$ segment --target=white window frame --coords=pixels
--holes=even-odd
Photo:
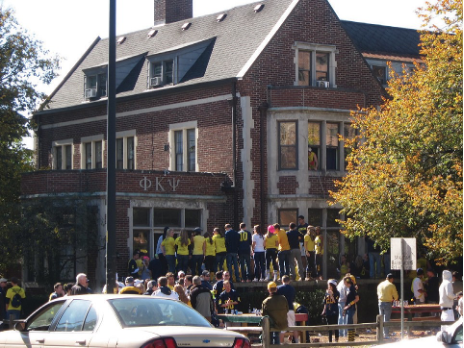
[[[187,122],[169,125],[169,145],[170,153],[169,170],[174,171],[176,170],[176,162],[175,139],[175,131],[183,131],[183,172],[188,172],[188,151],[187,130],[191,129],[195,129],[195,168],[194,172],[199,172],[198,159],[198,134],[197,121],[191,121]]]
[[[71,169],[74,169],[73,166],[74,149],[73,144],[73,140],[72,138],[70,139],[66,139],[54,141],[52,143],[52,147],[53,151],[52,152],[53,156],[52,169],[57,170],[66,170],[66,149],[65,147],[69,145],[71,146]],[[61,168],[57,168],[57,155],[58,147],[60,147],[60,149],[62,157],[62,163]]]
[[[329,53],[329,88],[337,88],[335,74],[337,63],[334,55],[339,53],[339,50],[337,50],[335,45],[326,45],[311,43],[299,42],[295,42],[292,48],[295,50],[295,56],[294,60],[295,66],[295,80],[294,85],[299,87],[299,51],[311,52],[311,65],[310,70],[314,72],[316,71],[316,53]],[[317,87],[316,80],[316,74],[313,73],[311,77],[311,82],[309,86]]]
[[[91,143],[91,157],[92,161],[91,165],[91,169],[95,169],[96,167],[96,158],[95,143],[101,141],[102,143],[102,158],[101,160],[102,164],[102,168],[105,168],[104,158],[105,144],[104,136],[105,135],[101,134],[100,135],[90,136],[81,138],[80,153],[81,151],[81,169],[87,169],[86,166],[86,152],[85,145],[89,143]]]
[[[134,171],[137,167],[137,155],[136,157],[137,149],[137,141],[136,130],[127,130],[129,131],[117,132],[116,135],[116,140],[121,139],[123,139],[123,169],[128,169],[127,166],[127,138],[133,137],[134,139]],[[115,157],[115,163],[117,169],[117,152],[116,150]]]

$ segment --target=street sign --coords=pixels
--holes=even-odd
[[[416,245],[416,238],[391,238],[391,269],[396,270],[416,270],[416,262],[417,258]],[[403,240],[403,251],[401,248]]]

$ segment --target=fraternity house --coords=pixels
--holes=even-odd
[[[333,181],[344,176],[346,150],[338,135],[353,136],[355,131],[350,127],[350,111],[362,107],[380,105],[391,67],[400,73],[404,64],[412,67],[414,60],[419,60],[419,34],[413,30],[341,21],[326,0],[267,0],[234,8],[220,13],[192,18],[192,0],[154,0],[155,26],[117,37],[117,132],[116,136],[117,198],[117,248],[119,273],[124,276],[128,260],[136,248],[146,250],[150,257],[154,257],[157,241],[165,226],[190,230],[198,226],[206,232],[230,222],[236,229],[242,220],[250,230],[256,224],[263,226],[278,222],[284,227],[302,214],[311,225],[321,226],[325,237],[324,252],[328,275],[336,271],[340,253],[363,254],[364,241],[349,242],[339,231],[339,210],[328,206],[328,190],[334,189]],[[104,241],[106,205],[107,107],[106,89],[109,40],[97,38],[52,94],[47,105],[34,114],[35,128],[36,172],[23,174],[22,197],[25,202],[53,196],[59,206],[61,198],[74,197],[84,200],[96,217],[96,232]],[[105,277],[104,249],[79,261],[72,271],[85,272],[100,286]]]

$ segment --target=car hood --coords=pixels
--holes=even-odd
[[[244,338],[243,335],[233,332],[219,329],[204,327],[172,326],[151,326],[149,327],[125,328],[123,337],[137,337],[146,341],[162,337],[170,337],[174,338],[178,347],[232,347],[236,337]],[[121,346],[121,339],[118,345]]]

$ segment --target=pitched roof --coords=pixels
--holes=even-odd
[[[258,52],[272,35],[299,0],[265,0],[263,9],[258,12],[253,11],[257,3],[249,4],[224,11],[228,15],[221,21],[217,21],[218,13],[210,15],[188,19],[191,25],[187,30],[182,30],[183,22],[177,22],[155,27],[157,33],[152,37],[147,36],[152,28],[123,35],[127,38],[122,44],[117,45],[117,57],[133,57],[139,55],[144,55],[148,58],[158,54],[165,54],[175,49],[179,50],[205,41],[209,43],[193,65],[189,68],[180,82],[173,86],[166,86],[162,88],[165,89],[203,82],[208,82],[237,77],[245,71]],[[95,45],[75,68],[75,69],[52,95],[52,101],[49,105],[50,109],[56,109],[70,107],[87,103],[83,96],[85,69],[107,65],[109,39],[99,40]],[[140,62],[133,67],[130,74],[135,75],[123,81],[119,89],[117,96],[133,95],[152,91],[147,89],[148,69]]]
[[[386,56],[399,56],[420,57],[420,34],[417,30],[363,23],[347,21],[341,21],[342,26],[350,37],[355,45],[361,53],[374,53]]]

